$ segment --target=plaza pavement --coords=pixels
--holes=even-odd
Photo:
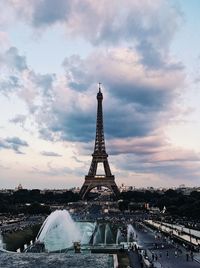
[[[139,246],[146,254],[147,259],[153,262],[155,268],[162,268],[200,268],[200,254],[194,254],[194,258],[193,262],[189,256],[188,262],[186,256],[187,251],[181,247],[177,244],[172,242],[160,233],[154,231],[142,224],[134,225],[135,235],[136,242]],[[153,254],[154,256],[154,261],[153,258]]]
[[[0,252],[0,268],[81,268],[79,267],[86,268],[108,268],[112,267],[109,255],[105,254],[81,254],[83,253],[78,254],[50,253],[51,254],[45,253],[12,253]]]
[[[199,243],[200,236],[200,232],[195,230],[191,230],[187,228],[180,227],[175,225],[169,224],[162,222],[155,222],[151,220],[148,220],[147,223],[162,231],[175,237],[180,239],[181,240],[191,244],[196,247],[198,247]]]

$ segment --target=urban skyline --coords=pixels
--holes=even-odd
[[[0,103],[1,107],[0,122],[0,170],[1,188],[13,188],[20,183],[26,188],[66,188],[81,186],[89,167],[95,138],[96,103],[97,83],[101,81],[104,95],[104,118],[106,146],[112,171],[118,185],[122,183],[138,187],[144,186],[171,187],[183,184],[187,186],[199,186],[200,166],[200,148],[199,91],[200,75],[199,70],[200,58],[198,29],[200,21],[198,12],[200,5],[199,1],[166,1],[162,0],[152,1],[127,1],[127,9],[122,1],[102,2],[92,1],[60,1],[59,8],[55,9],[55,1],[2,0],[0,4],[3,14],[0,19],[0,66],[1,70],[0,81]]]

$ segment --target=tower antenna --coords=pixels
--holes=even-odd
[[[100,82],[98,83],[99,87],[99,93],[101,93],[101,84],[103,83]]]

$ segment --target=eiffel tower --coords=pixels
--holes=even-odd
[[[103,111],[102,107],[103,95],[101,91],[101,86],[100,88],[101,83],[99,83],[99,91],[97,94],[97,104],[98,102],[97,110],[96,133],[96,137],[95,142],[94,151],[92,155],[92,160],[88,175],[85,176],[85,181],[79,193],[81,198],[85,199],[86,196],[93,188],[97,187],[97,189],[101,189],[102,186],[109,188],[115,195],[118,199],[120,193],[118,188],[115,182],[115,178],[114,175],[112,175],[108,161],[108,155],[106,152],[104,135],[103,124]],[[103,163],[103,166],[105,174],[103,175],[97,175],[97,167],[99,163]]]

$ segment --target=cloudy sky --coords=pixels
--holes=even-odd
[[[81,186],[89,169],[94,144],[96,113],[96,96],[99,80],[102,84],[106,144],[111,168],[118,185],[122,183],[138,187],[159,186],[170,187],[182,184],[189,186],[200,186],[200,109],[199,105],[200,95],[200,16],[200,0],[113,0],[109,1],[103,0],[0,0],[0,108],[0,188],[13,188],[20,183],[26,188],[68,188],[74,186]]]

